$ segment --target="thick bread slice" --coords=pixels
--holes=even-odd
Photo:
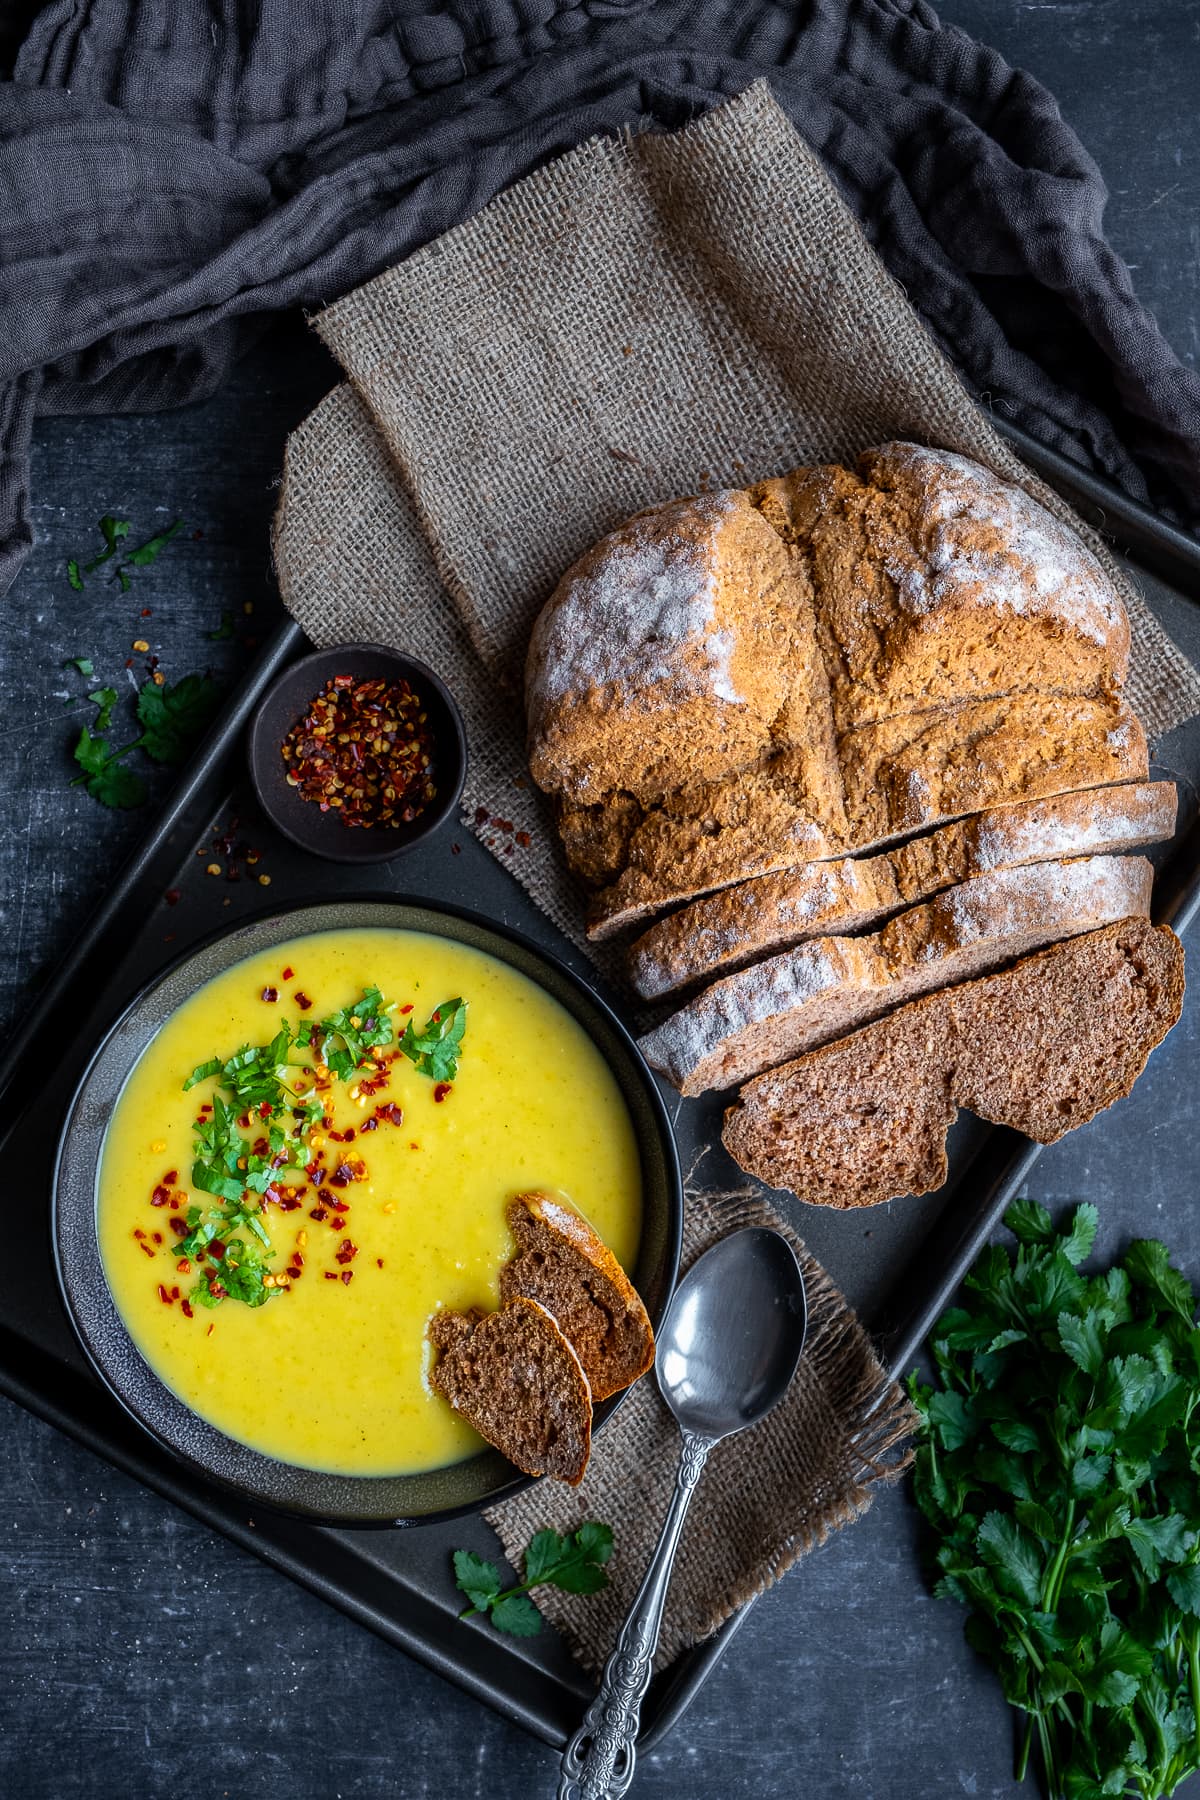
[[[648,1000],[727,972],[764,955],[818,935],[856,933],[901,908],[983,872],[1064,857],[1105,854],[1172,837],[1175,827],[1178,794],[1173,782],[1145,782],[1108,787],[990,809],[874,857],[814,863],[762,876],[703,897],[656,924],[631,946],[628,965],[637,994]]]
[[[1072,531],[1019,489],[964,456],[897,441],[862,453],[854,470],[835,466],[803,468],[749,490],[766,517],[809,565],[816,599],[818,641],[828,669],[838,728],[993,696],[1023,693],[1111,696],[1126,674],[1130,640],[1124,605],[1093,554]]]
[[[526,1474],[546,1474],[575,1486],[582,1478],[589,1460],[592,1418],[591,1392],[578,1356],[549,1313],[532,1299],[517,1298],[494,1313],[436,1313],[429,1323],[429,1336],[437,1356],[430,1373],[431,1384],[474,1429]]]
[[[649,1370],[654,1360],[654,1335],[644,1305],[613,1254],[579,1213],[547,1193],[532,1192],[516,1196],[507,1209],[508,1222],[519,1248],[500,1273],[500,1297],[505,1302],[521,1296],[534,1300],[549,1312],[577,1354],[596,1402],[625,1388]]]
[[[639,1041],[644,1057],[686,1095],[729,1086],[837,1037],[913,997],[983,973],[1043,945],[1131,915],[1148,913],[1153,877],[1152,865],[1142,857],[1096,857],[1043,863],[981,874],[896,917],[872,937],[821,937],[723,978]]]
[[[1006,1124],[1049,1144],[1128,1093],[1152,1051],[1180,1016],[1184,989],[1184,950],[1170,929],[1132,918],[1046,949],[999,973],[925,997],[838,1042],[822,1047],[751,1082],[726,1114],[723,1142],[743,1170],[810,1203],[840,1208],[871,1205],[938,1188],[946,1178],[945,1136],[960,1105],[995,1123]]]

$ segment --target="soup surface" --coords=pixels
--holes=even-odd
[[[350,1474],[413,1473],[457,1461],[480,1447],[474,1434],[427,1385],[426,1321],[435,1309],[496,1305],[497,1274],[513,1248],[503,1214],[512,1194],[535,1187],[558,1190],[582,1211],[628,1269],[636,1255],[641,1219],[639,1157],[630,1118],[611,1073],[579,1025],[544,990],[490,956],[434,936],[397,930],[360,930],[304,936],[241,962],[195,993],[162,1028],[131,1073],[109,1124],[99,1177],[97,1230],[108,1283],[133,1340],[156,1373],[190,1407],[234,1439],[293,1464]],[[196,1067],[273,1041],[285,1019],[294,1035],[343,1009],[371,1036],[391,1032],[361,1066],[333,1075],[346,1040],[319,1032],[316,1045],[289,1044],[283,1107],[243,1107],[220,1070],[183,1089]],[[229,1102],[227,1142],[248,1153],[235,1168],[264,1169],[265,1194],[223,1199],[197,1185],[197,1156],[214,1166],[196,1127],[210,1132]],[[438,1053],[415,1060],[399,1048],[407,1026],[436,1039],[432,1014],[453,996],[467,1001],[459,1064],[448,1082]],[[232,1233],[223,1222],[239,1205],[254,1216]],[[382,994],[382,1006],[354,1007],[371,987]]]

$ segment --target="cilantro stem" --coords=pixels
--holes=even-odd
[[[144,735],[109,755],[102,766],[105,769],[117,762],[133,750],[138,748],[145,742]],[[80,785],[93,778],[91,774],[86,773],[70,781],[69,786]]]
[[[491,1607],[506,1599],[527,1594],[536,1586],[546,1585],[545,1581],[533,1582],[527,1582],[505,1589],[498,1593],[488,1607],[481,1608],[473,1606],[463,1610],[457,1616],[461,1621],[475,1616],[479,1616],[489,1611]]]
[[[1194,1717],[1194,1737],[1197,1757],[1200,1761],[1200,1625],[1189,1633],[1188,1656],[1189,1681]]]
[[[1076,1513],[1076,1500],[1070,1499],[1066,1511],[1066,1519],[1062,1539],[1043,1591],[1042,1610],[1047,1613],[1055,1613],[1070,1549]]]

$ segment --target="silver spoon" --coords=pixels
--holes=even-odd
[[[618,1800],[632,1783],[641,1704],[650,1679],[672,1568],[688,1506],[715,1443],[760,1421],[785,1395],[795,1372],[806,1336],[807,1314],[802,1275],[793,1251],[782,1235],[765,1228],[747,1228],[722,1239],[698,1259],[676,1291],[658,1338],[655,1371],[662,1395],[681,1429],[682,1452],[673,1499],[655,1552],[584,1721],[562,1756],[558,1800]]]

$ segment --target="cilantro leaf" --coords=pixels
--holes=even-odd
[[[400,1050],[412,1061],[419,1071],[436,1082],[452,1082],[457,1072],[467,1020],[467,1002],[460,997],[440,1003],[418,1033],[411,1019],[399,1044]]]
[[[560,1534],[547,1527],[534,1534],[525,1552],[523,1582],[502,1591],[499,1568],[468,1551],[456,1551],[453,1558],[457,1585],[472,1603],[459,1615],[461,1619],[485,1613],[498,1630],[517,1636],[534,1636],[541,1628],[541,1615],[528,1597],[529,1589],[550,1584],[565,1592],[587,1596],[607,1586],[608,1577],[604,1567],[612,1555],[613,1539],[611,1526],[595,1521],[584,1521],[574,1533]]]
[[[1089,1204],[1056,1221],[1040,1204],[1019,1200],[1005,1216],[1017,1248],[993,1245],[979,1258],[964,1285],[966,1300],[937,1323],[931,1345],[937,1383],[908,1382],[921,1423],[913,1492],[936,1537],[937,1593],[966,1606],[968,1642],[995,1667],[1007,1700],[1027,1717],[1017,1778],[1036,1744],[1053,1800],[1099,1800],[1100,1795],[1167,1795],[1200,1766],[1200,1448],[1200,1338],[1191,1286],[1160,1242],[1135,1242],[1118,1265],[1090,1276],[1080,1270],[1094,1249],[1099,1216]]]
[[[112,687],[103,687],[87,694],[87,699],[96,705],[99,711],[94,725],[97,732],[104,732],[109,728],[113,712],[117,699],[117,690]]]
[[[84,772],[80,779],[89,795],[113,809],[132,809],[142,804],[147,797],[145,785],[138,776],[124,767],[117,759],[123,752],[112,753],[106,739],[92,733],[84,726],[74,749],[74,758]]]
[[[166,545],[183,528],[184,520],[176,519],[171,525],[145,542],[130,553],[124,560],[125,566],[142,567],[152,564]],[[121,535],[125,535],[130,527],[126,524]]]
[[[71,557],[66,564],[68,583],[74,591],[83,591],[84,584],[81,575],[78,560]]]
[[[191,674],[173,686],[158,686],[150,679],[138,692],[137,713],[144,732],[139,742],[149,756],[161,763],[177,765],[183,761],[211,719],[216,709],[217,691],[215,684],[207,675]]]
[[[90,658],[81,657],[66,659],[62,667],[73,667],[82,675],[87,678],[91,678],[94,673],[94,665]]]
[[[128,536],[131,526],[129,521],[119,520],[110,515],[105,515],[98,523],[106,547],[84,566],[84,573],[90,573],[114,556],[121,542]]]
[[[206,634],[209,642],[218,642],[230,639],[234,636],[233,613],[227,609],[222,612],[220,624],[218,628]]]

